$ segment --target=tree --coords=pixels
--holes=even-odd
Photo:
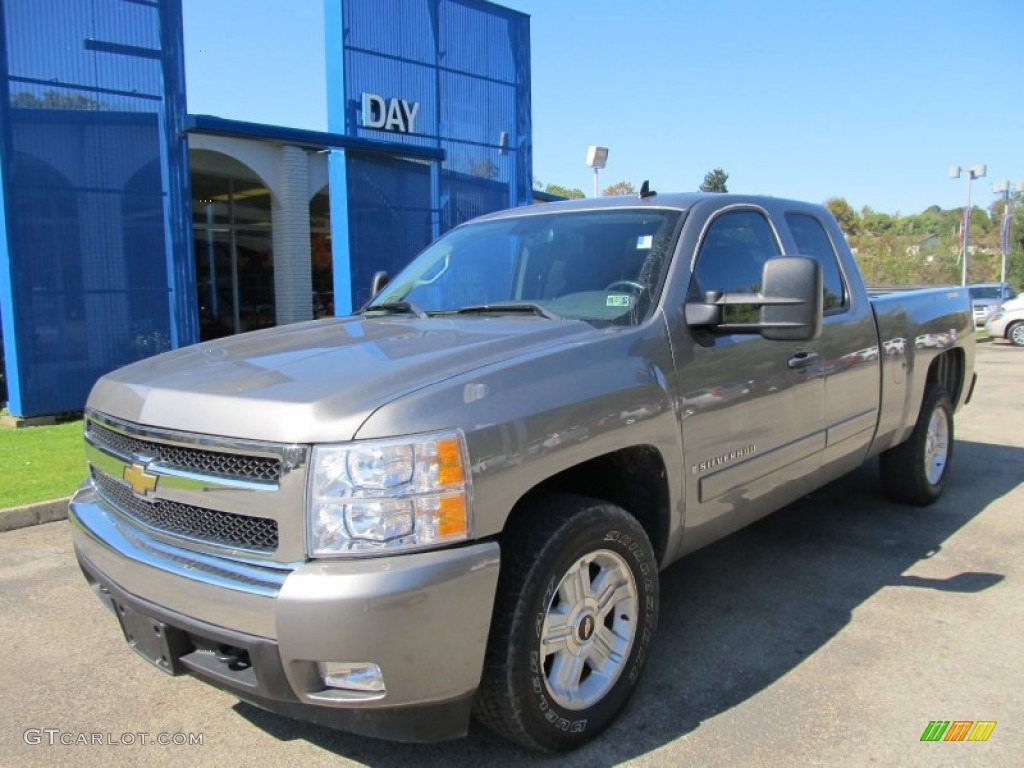
[[[860,229],[857,213],[845,199],[841,197],[832,197],[825,201],[825,206],[837,220],[842,230],[848,237],[859,233]]]
[[[496,163],[489,159],[484,158],[471,161],[467,170],[468,174],[477,177],[487,179],[494,179],[498,177],[500,173],[500,169]]]
[[[699,189],[702,192],[728,193],[727,185],[728,175],[722,168],[716,166],[716,168],[704,175],[704,180]]]
[[[585,197],[585,193],[581,190],[577,188],[569,188],[554,184],[547,184],[544,188],[544,192],[551,194],[570,199],[581,199]]]
[[[898,219],[898,215],[894,216],[884,213],[875,211],[869,206],[864,206],[860,214],[862,230],[866,233],[877,235],[885,234],[895,230]]]
[[[633,195],[637,194],[637,190],[632,184],[627,181],[621,181],[606,187],[601,194],[605,196],[626,195]]]

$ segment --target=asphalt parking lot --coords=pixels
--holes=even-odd
[[[594,743],[568,756],[527,755],[475,726],[466,740],[422,747],[378,742],[301,724],[259,711],[190,678],[166,678],[136,657],[123,643],[115,620],[91,594],[75,565],[66,520],[0,534],[0,613],[3,617],[0,680],[0,762],[11,765],[266,765],[471,766],[481,765],[638,766],[717,765],[800,766],[1017,766],[1024,751],[1024,436],[1024,351],[999,342],[978,347],[979,384],[973,402],[958,415],[953,474],[942,501],[925,510],[901,507],[883,500],[874,463],[687,559],[662,574],[662,619],[650,662],[634,700],[617,724]],[[987,742],[921,742],[921,735],[932,720],[997,722]]]

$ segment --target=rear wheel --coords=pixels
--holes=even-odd
[[[1006,337],[1014,346],[1024,346],[1024,322],[1016,322],[1007,329]]]
[[[881,454],[880,459],[881,478],[884,492],[893,500],[917,506],[927,506],[941,497],[952,458],[954,433],[951,400],[943,387],[933,384],[927,389],[915,427],[907,441]]]
[[[481,686],[474,706],[477,719],[497,733],[530,748],[555,752],[575,748],[605,729],[625,705],[639,678],[658,619],[658,577],[653,551],[645,531],[633,517],[612,503],[569,495],[548,497],[531,505],[525,525],[507,535],[502,543],[502,569]]]

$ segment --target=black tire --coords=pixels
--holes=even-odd
[[[954,436],[953,411],[950,399],[945,389],[938,385],[932,385],[926,391],[915,427],[906,442],[880,454],[880,467],[883,490],[890,499],[903,503],[918,506],[926,506],[935,502],[942,494],[952,461]]]
[[[585,497],[562,495],[538,499],[519,519],[520,525],[503,538],[501,573],[482,679],[474,704],[475,718],[496,733],[529,748],[551,752],[574,749],[598,734],[611,723],[630,698],[646,660],[657,623],[659,597],[657,564],[647,535],[636,519],[614,504]],[[605,609],[598,607],[590,587],[617,584]],[[551,645],[557,651],[543,652],[541,639],[546,633]],[[558,671],[577,684],[561,687]],[[603,669],[595,664],[594,655],[606,662]],[[619,652],[604,653],[615,642]],[[622,645],[624,635],[631,635],[628,646]]]
[[[1024,346],[1024,322],[1015,322],[1008,327],[1006,331],[1006,337],[1010,342],[1012,344],[1019,347]]]

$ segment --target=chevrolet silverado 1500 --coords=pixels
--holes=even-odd
[[[923,506],[939,498],[951,469],[954,417],[974,384],[972,308],[964,288],[921,290],[869,298],[842,232],[821,206],[771,198],[731,195],[656,195],[645,190],[640,196],[548,204],[492,214],[457,227],[425,249],[355,314],[265,330],[179,349],[101,377],[89,397],[85,425],[89,476],[69,507],[74,541],[84,576],[116,616],[129,646],[165,673],[190,673],[267,710],[367,735],[420,742],[464,735],[470,716],[523,745],[544,750],[570,749],[603,730],[627,702],[649,654],[658,620],[660,569],[878,456],[884,491],[894,499]]]

